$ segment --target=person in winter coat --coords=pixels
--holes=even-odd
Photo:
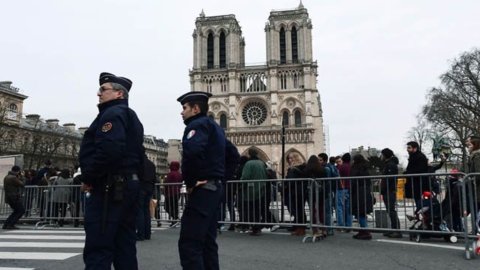
[[[164,205],[166,211],[169,215],[171,220],[172,220],[171,225],[175,225],[178,221],[179,218],[178,213],[178,203],[180,194],[180,190],[182,182],[182,175],[179,171],[180,167],[180,163],[177,161],[172,161],[170,164],[170,171],[167,176],[164,182],[166,184],[164,192],[165,198],[165,207]]]
[[[381,183],[380,190],[385,206],[390,218],[391,224],[391,229],[400,229],[400,224],[397,212],[396,211],[396,197],[397,177],[391,177],[382,179]],[[399,161],[390,148],[386,148],[381,151],[381,157],[385,164],[382,174],[385,175],[398,175],[398,167]],[[387,232],[383,235],[392,238],[402,238],[402,233],[398,232]]]
[[[53,209],[52,217],[57,218],[59,227],[62,227],[64,223],[64,219],[66,215],[67,206],[71,201],[72,193],[71,195],[72,188],[70,187],[73,183],[73,179],[70,176],[70,171],[67,169],[63,169],[60,173],[55,179],[52,185],[52,211]]]
[[[470,154],[468,163],[469,173],[480,173],[480,136],[470,136],[468,140],[467,139],[467,144],[468,150]],[[473,201],[477,204],[473,206],[477,209],[471,212],[476,214],[476,222],[477,226],[476,230],[477,234],[480,230],[480,175],[475,175],[473,185],[475,194],[473,194],[475,197]]]
[[[225,151],[225,178],[222,184],[222,194],[221,203],[218,216],[219,221],[225,221],[226,214],[226,210],[228,209],[229,215],[229,221],[232,222],[229,227],[230,232],[234,230],[235,214],[235,201],[236,191],[234,186],[237,186],[233,183],[228,183],[229,181],[234,180],[235,176],[235,172],[239,164],[240,155],[236,146],[228,140],[226,140]],[[221,228],[221,222],[217,225]]]
[[[286,179],[301,179],[299,180],[292,180],[287,183],[290,194],[290,201],[291,199],[290,210],[291,214],[294,218],[293,223],[301,224],[305,224],[306,222],[305,204],[308,199],[308,187],[309,181],[304,180],[307,176],[305,172],[306,165],[303,161],[299,153],[294,152],[289,154],[291,166],[288,168]],[[297,236],[301,236],[305,235],[306,226],[301,225],[296,225],[291,235]]]
[[[264,200],[266,183],[264,182],[255,182],[249,180],[264,180],[268,179],[266,165],[263,161],[258,158],[258,152],[252,148],[248,150],[249,161],[247,161],[242,171],[241,181],[248,181],[248,183],[241,185],[243,200],[243,208],[247,208],[248,222],[252,222],[252,229],[249,235],[258,236],[261,232],[261,227],[257,223],[261,222],[262,216],[265,215],[265,198]]]
[[[428,173],[428,160],[424,154],[421,151],[417,142],[412,141],[407,143],[407,151],[409,155],[408,164],[406,169],[405,174],[421,174]],[[430,185],[428,177],[408,177],[405,186],[405,198],[414,198],[417,210],[421,209],[422,195],[424,191],[430,191]]]
[[[328,181],[322,181],[321,178],[327,177],[327,170],[321,162],[320,158],[315,155],[309,157],[306,165],[305,172],[306,176],[310,178],[316,179],[315,185],[311,186],[312,190],[312,194],[313,198],[311,198],[312,205],[310,207],[313,212],[313,216],[312,214],[314,224],[331,225],[326,223],[328,212],[326,200],[331,198],[326,194],[330,190],[327,184]],[[314,236],[326,237],[327,233],[326,229],[311,228]]]
[[[10,171],[4,179],[5,202],[11,207],[13,211],[6,220],[2,228],[8,230],[14,229],[18,229],[15,225],[17,222],[25,212],[25,208],[22,201],[22,196],[21,191],[24,187],[24,183],[20,180],[19,176],[21,170],[19,166],[13,166]]]
[[[367,214],[373,212],[373,198],[371,192],[371,178],[362,178],[360,179],[352,179],[351,182],[352,214],[357,217],[361,228],[368,228],[367,219]],[[366,159],[362,155],[358,154],[353,157],[353,163],[351,169],[350,177],[363,176],[369,176],[368,163]],[[368,240],[372,239],[370,232],[366,230],[361,230],[352,237],[360,240]]]

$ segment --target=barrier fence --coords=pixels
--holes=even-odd
[[[465,243],[465,257],[469,259],[480,254],[479,239],[480,225],[479,184],[480,174],[439,174],[383,175],[339,178],[319,178],[227,181],[223,189],[224,194],[219,211],[219,225],[235,225],[235,230],[259,233],[261,228],[274,226],[293,227],[297,235],[305,235],[302,241],[317,241],[337,231],[361,231],[366,235],[371,232],[383,233],[390,237],[408,236],[410,240],[420,242],[427,238],[442,238],[450,242],[456,242],[461,238]],[[26,186],[23,191],[22,199],[26,212],[20,221],[35,223],[36,227],[47,226],[62,226],[66,224],[81,225],[83,220],[86,196],[77,185],[64,186],[53,185],[49,186]],[[180,184],[156,184],[150,208],[153,220],[160,225],[167,223],[171,226],[177,226],[188,199],[185,187]],[[4,220],[11,212],[10,207],[5,203],[3,187],[0,187],[0,219]],[[398,178],[411,178],[414,185],[405,187],[403,196],[398,196],[396,182]]]

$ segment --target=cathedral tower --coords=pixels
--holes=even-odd
[[[286,152],[297,152],[306,160],[311,155],[317,155],[325,150],[322,115],[320,97],[316,86],[317,64],[312,55],[312,24],[306,9],[301,5],[296,9],[281,11],[272,11],[265,26],[266,40],[266,63],[262,65],[245,65],[245,43],[240,26],[234,15],[214,16],[205,16],[203,11],[196,20],[196,28],[193,34],[194,42],[194,56],[193,67],[190,72],[191,90],[211,92],[209,116],[213,118],[225,129],[227,136],[238,148],[241,154],[245,153],[249,148],[254,147],[258,150],[262,159],[280,165],[282,155],[281,150],[282,126],[286,126]]]

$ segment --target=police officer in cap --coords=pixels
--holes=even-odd
[[[189,194],[188,201],[181,220],[181,229],[179,243],[180,258],[183,269],[190,270],[214,270],[219,269],[218,248],[216,241],[217,212],[221,196],[221,182],[225,174],[225,137],[223,129],[213,120],[207,117],[209,93],[195,91],[184,94],[176,100],[183,106],[182,116],[186,126],[182,141],[183,150],[182,157],[182,173]]]
[[[125,269],[132,270],[137,269],[135,224],[137,199],[139,192],[139,179],[138,175],[142,172],[144,152],[143,143],[143,127],[136,114],[128,105],[128,95],[132,84],[131,80],[108,73],[101,73],[99,80],[100,87],[97,94],[99,98],[99,113],[85,133],[81,144],[79,156],[83,187],[87,192],[85,211],[85,227],[86,237],[83,257],[85,264],[85,269],[111,269],[112,262],[115,269]]]

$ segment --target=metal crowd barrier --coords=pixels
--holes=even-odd
[[[337,231],[365,231],[381,233],[396,233],[415,241],[419,242],[429,238],[443,238],[449,242],[455,242],[459,239],[465,240],[465,256],[468,260],[480,254],[479,225],[480,219],[480,205],[477,193],[480,174],[443,173],[438,174],[386,175],[365,176],[361,177],[284,179],[253,180],[249,181],[243,180],[228,181],[223,188],[223,196],[218,216],[219,224],[236,226],[235,230],[244,231],[276,226],[291,227],[305,231],[304,242],[318,240]],[[83,221],[85,194],[80,191],[80,186],[29,186],[25,187],[22,198],[26,211],[21,221],[36,222],[36,226],[61,226],[67,223],[77,226]],[[168,222],[172,226],[178,226],[189,196],[183,184],[157,184],[154,191],[152,209],[152,220],[159,224]],[[397,197],[396,188],[391,186],[398,178],[409,178],[430,192],[424,193],[419,189],[413,187],[414,198]],[[5,219],[11,212],[10,207],[4,203],[3,187],[0,188],[0,219]],[[337,187],[340,180],[350,181],[349,196]],[[385,181],[388,192],[382,192],[380,181]],[[359,227],[362,220],[367,227]]]
[[[65,224],[72,224],[77,227],[83,220],[83,216],[84,193],[80,191],[80,185],[51,185],[47,186],[25,186],[23,190],[21,199],[25,208],[25,212],[19,222],[34,223],[36,227],[45,227],[49,226],[54,227],[62,226]],[[0,188],[0,219],[5,220],[12,211],[8,204],[5,203],[5,193],[2,186]]]

